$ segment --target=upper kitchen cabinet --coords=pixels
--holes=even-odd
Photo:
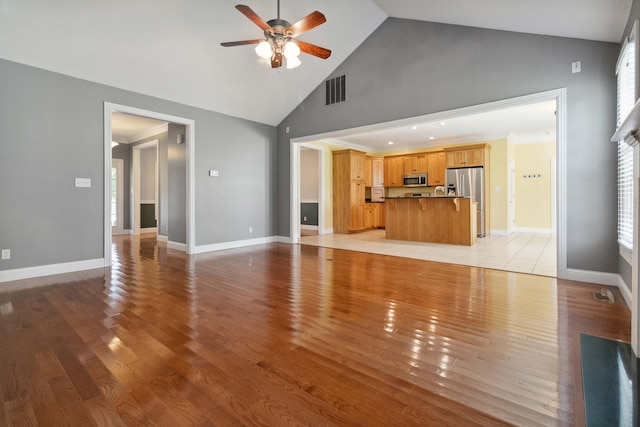
[[[488,159],[488,145],[485,144],[471,146],[446,148],[446,168],[475,167],[485,165],[485,159]]]
[[[373,165],[372,157],[370,156],[365,156],[365,186],[368,187],[372,187],[373,178],[372,163]]]
[[[428,186],[441,186],[445,185],[446,158],[446,152],[438,152],[436,153],[431,153],[427,154],[427,182]]]
[[[384,157],[384,187],[403,187],[403,157],[397,156],[399,157]]]
[[[428,166],[427,161],[427,156],[424,154],[420,154],[416,155],[403,156],[403,174],[427,173]]]
[[[373,157],[372,160],[372,187],[384,187],[384,159],[381,157]]]
[[[351,174],[350,176],[352,180],[358,180],[365,181],[365,153],[353,150],[344,150],[350,152],[350,160]]]

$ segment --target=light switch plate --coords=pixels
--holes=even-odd
[[[75,187],[91,187],[91,179],[89,178],[75,178]]]
[[[7,260],[11,258],[11,256],[10,249],[2,249],[1,254],[1,259],[3,260]]]
[[[219,171],[217,170],[209,170],[209,176],[214,177],[220,176],[219,175]]]

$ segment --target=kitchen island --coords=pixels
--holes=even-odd
[[[385,199],[385,215],[386,239],[450,244],[471,246],[476,243],[477,235],[477,203],[473,202],[471,198],[443,196],[444,197],[394,197]]]

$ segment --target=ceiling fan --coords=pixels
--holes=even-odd
[[[280,0],[277,0],[277,18],[265,22],[247,5],[235,5],[238,10],[263,30],[265,38],[221,43],[225,47],[244,45],[257,44],[256,52],[262,60],[270,64],[272,68],[282,67],[284,58],[289,69],[298,67],[301,63],[298,57],[301,51],[326,60],[331,54],[331,50],[299,40],[292,40],[297,36],[326,22],[326,17],[316,10],[292,25],[287,21],[280,19]]]

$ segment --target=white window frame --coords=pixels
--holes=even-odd
[[[618,156],[618,233],[619,253],[627,262],[632,263],[633,243],[633,230],[634,226],[633,217],[633,187],[634,183],[633,172],[633,148],[624,141],[618,141]],[[616,66],[617,86],[617,127],[619,127],[626,118],[633,107],[638,97],[637,81],[638,69],[638,41],[637,33],[638,21],[636,21],[629,35],[624,41]]]

